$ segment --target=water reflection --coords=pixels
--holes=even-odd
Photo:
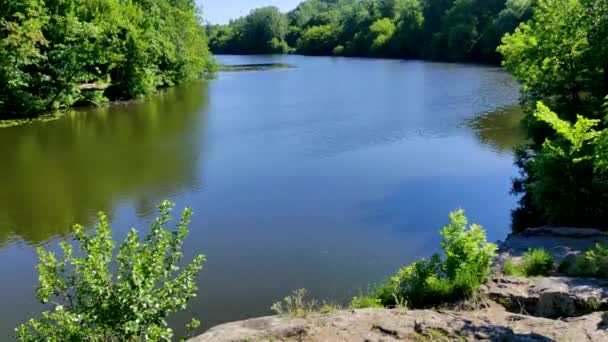
[[[0,169],[0,245],[16,237],[30,244],[38,244],[53,237],[68,234],[73,223],[92,224],[96,210],[111,212],[118,201],[132,201],[138,212],[150,212],[162,197],[197,186],[197,160],[200,153],[200,133],[204,131],[205,115],[201,115],[208,105],[208,87],[202,82],[186,87],[172,89],[149,100],[102,108],[74,111],[57,121],[3,129],[0,133],[0,153],[4,167]]]
[[[510,153],[518,146],[525,142],[525,132],[521,125],[521,121],[524,115],[522,108],[517,105],[513,106],[503,107],[493,111],[485,113],[467,122],[467,123],[473,130],[478,140],[482,143],[488,146],[495,151]]]

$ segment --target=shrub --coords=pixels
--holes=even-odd
[[[167,326],[166,319],[170,314],[185,308],[189,299],[196,296],[197,288],[195,280],[197,273],[201,270],[204,256],[200,255],[191,263],[181,268],[182,253],[180,252],[183,241],[188,232],[187,227],[191,214],[190,209],[184,209],[176,231],[169,231],[164,228],[171,219],[170,214],[173,205],[166,200],[159,206],[160,216],[154,221],[149,232],[142,241],[135,230],[131,230],[114,256],[114,242],[112,238],[107,216],[101,212],[93,234],[87,236],[82,226],[75,226],[75,241],[79,248],[78,257],[74,255],[73,247],[66,242],[62,243],[63,256],[58,259],[54,253],[38,249],[40,262],[38,266],[40,284],[37,290],[37,298],[43,303],[51,303],[53,308],[42,313],[41,318],[33,319],[17,328],[17,337],[22,341],[117,341],[140,340],[171,340],[173,333]],[[194,319],[189,328],[195,328],[198,324]]]
[[[548,276],[553,269],[554,265],[554,259],[552,255],[544,249],[535,249],[533,250],[529,250],[523,255],[522,259],[522,263],[520,266],[521,274],[528,277],[539,276]]]
[[[360,296],[358,297],[354,297],[351,302],[349,306],[352,309],[379,308],[383,308],[382,302],[380,298],[376,298],[372,296]]]
[[[271,306],[271,310],[277,315],[301,318],[305,317],[312,313],[327,314],[339,311],[341,308],[339,304],[332,302],[322,301],[320,304],[316,299],[308,300],[306,297],[308,293],[306,289],[293,290],[292,294],[286,297],[281,301],[276,302]]]
[[[530,249],[523,254],[521,264],[517,264],[511,259],[505,260],[502,270],[505,275],[526,277],[543,276],[548,276],[554,268],[554,259],[552,255],[544,249]]]
[[[467,226],[468,222],[463,210],[459,210],[450,214],[450,223],[440,231],[443,238],[441,244],[444,254],[443,258],[438,254],[433,255],[429,260],[422,259],[402,269],[392,278],[372,292],[371,296],[378,299],[385,306],[393,306],[402,303],[406,303],[413,308],[420,308],[429,307],[465,298],[475,294],[481,284],[485,282],[489,276],[491,271],[490,267],[497,247],[493,244],[487,242],[485,231],[478,225]]]
[[[317,301],[313,300],[307,301],[305,297],[306,297],[307,291],[306,289],[299,289],[293,291],[292,295],[287,296],[281,301],[275,303],[271,306],[271,310],[278,315],[286,315],[294,317],[305,317],[309,314],[315,311],[315,307],[317,306]]]
[[[605,246],[598,243],[596,246],[583,254],[576,257],[575,261],[565,260],[560,266],[560,271],[571,276],[587,277],[608,278],[608,246]]]
[[[508,259],[504,261],[502,268],[502,270],[505,275],[512,276],[517,276],[521,274],[520,272],[521,270],[519,266],[512,259]]]
[[[345,49],[343,45],[339,45],[334,48],[332,53],[333,53],[334,56],[343,56],[344,54]]]
[[[608,129],[602,129],[601,120],[577,116],[574,124],[562,119],[539,101],[533,119],[551,128],[554,132],[551,138],[546,139],[538,151],[518,151],[516,163],[522,170],[522,176],[514,184],[513,192],[524,194],[520,203],[522,207],[514,214],[514,227],[519,230],[531,225],[547,224],[558,226],[583,226],[607,228],[608,213],[605,209],[608,205],[608,200],[605,195],[608,191]]]

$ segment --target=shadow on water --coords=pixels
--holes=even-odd
[[[503,107],[493,111],[485,113],[468,121],[467,124],[474,132],[477,139],[485,145],[490,146],[495,152],[511,152],[518,146],[525,142],[525,132],[521,124],[524,114],[522,108],[517,105],[512,106]]]
[[[0,136],[0,152],[4,166],[0,170],[0,246],[12,239],[20,239],[29,244],[40,244],[51,238],[68,234],[74,223],[89,225],[95,220],[95,211],[100,210],[111,213],[117,201],[131,201],[138,212],[150,212],[163,196],[196,187],[197,164],[200,134],[204,130],[205,116],[200,114],[208,106],[208,85],[202,82],[169,90],[148,100],[99,108],[74,110],[59,120],[2,129]]]

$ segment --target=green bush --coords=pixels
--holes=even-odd
[[[567,260],[561,263],[560,267],[560,271],[571,276],[586,277],[608,278],[608,246],[597,244],[596,246],[583,254],[578,256],[572,261]]]
[[[375,298],[372,296],[360,296],[358,297],[354,297],[351,302],[349,306],[352,309],[379,308],[383,307],[381,299],[377,298]]]
[[[528,277],[539,276],[548,276],[553,269],[554,265],[554,259],[552,255],[544,249],[536,249],[532,250],[528,250],[522,257],[521,271],[523,275]]]
[[[491,271],[490,267],[497,247],[493,244],[487,242],[485,231],[478,225],[467,226],[468,222],[463,210],[459,210],[450,214],[450,223],[442,229],[441,234],[443,238],[441,244],[443,251],[443,258],[438,254],[433,255],[430,260],[422,259],[400,270],[395,276],[372,292],[371,296],[378,299],[385,306],[392,306],[405,302],[410,308],[419,308],[430,307],[444,303],[466,298],[476,293],[480,285],[486,281]]]
[[[521,274],[520,272],[521,270],[519,266],[512,259],[508,259],[504,261],[502,268],[502,270],[505,275],[512,276],[517,276]]]
[[[521,263],[517,264],[511,259],[505,260],[502,270],[505,275],[526,277],[547,276],[553,271],[554,265],[554,259],[552,255],[544,249],[530,249],[523,254]]]
[[[33,319],[17,328],[17,338],[22,341],[92,341],[171,340],[173,333],[167,326],[166,319],[170,314],[185,309],[189,299],[196,296],[197,288],[195,280],[197,273],[201,270],[204,256],[200,255],[191,263],[182,268],[181,246],[188,232],[187,226],[191,215],[190,209],[185,209],[175,231],[166,230],[165,226],[171,220],[170,213],[173,205],[167,200],[159,206],[160,216],[154,221],[149,232],[142,241],[135,230],[131,230],[116,254],[107,216],[101,212],[94,234],[88,236],[80,225],[75,227],[75,239],[80,251],[75,254],[71,245],[66,242],[62,243],[63,256],[59,259],[54,253],[38,249],[40,262],[37,268],[39,272],[39,285],[36,296],[43,304],[52,304],[52,309],[43,312],[39,319]],[[195,328],[199,323],[194,320],[188,328]]]
[[[556,132],[556,137],[545,141],[540,150],[522,163],[530,178],[524,185],[523,190],[531,195],[532,204],[536,207],[542,209],[545,218],[550,224],[561,225],[606,226],[607,213],[605,209],[608,204],[605,194],[608,190],[608,130],[597,130],[601,120],[589,119],[579,115],[574,125],[562,119],[546,106],[539,102],[535,114],[536,119],[549,125]]]

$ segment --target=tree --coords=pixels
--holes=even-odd
[[[384,54],[388,44],[392,38],[396,30],[395,24],[388,18],[383,18],[375,21],[369,28],[371,44],[371,53],[377,55],[382,55]]]
[[[108,0],[84,1],[77,0],[21,1],[5,0],[0,5],[0,82],[0,117],[35,115],[46,110],[67,107],[83,102],[130,98],[149,94],[160,88],[191,80],[213,70],[214,66],[207,45],[207,39],[194,2],[190,0],[136,0],[132,1]]]
[[[17,328],[17,337],[22,341],[125,341],[138,339],[170,341],[173,334],[165,320],[170,314],[185,308],[188,300],[196,295],[197,287],[194,279],[202,267],[204,256],[198,255],[192,263],[182,267],[181,245],[188,232],[187,228],[191,214],[190,209],[185,209],[175,231],[169,231],[165,228],[170,219],[170,213],[173,205],[167,201],[159,206],[160,216],[154,222],[149,233],[141,241],[136,230],[131,230],[114,256],[114,243],[112,239],[107,216],[101,212],[94,234],[87,235],[81,226],[75,226],[75,238],[80,250],[75,256],[72,246],[66,242],[62,243],[63,257],[58,259],[54,253],[38,249],[40,261],[38,267],[40,284],[37,290],[37,298],[44,304],[52,304],[53,309],[43,312],[40,319],[33,319]],[[194,327],[198,324],[194,320],[189,327]]]
[[[280,42],[284,41],[288,26],[286,17],[281,13],[277,7],[270,6],[252,10],[250,14],[244,18],[243,24],[239,36],[242,48],[248,53],[263,53],[274,52],[270,43],[274,38]]]
[[[503,65],[524,85],[522,92],[522,102],[526,110],[525,121],[532,144],[517,153],[516,163],[521,169],[521,176],[514,183],[513,192],[523,194],[519,207],[513,214],[515,230],[541,224],[565,225],[606,226],[605,199],[607,191],[605,173],[598,165],[608,158],[608,150],[604,149],[606,125],[603,102],[608,88],[606,84],[608,69],[606,58],[606,36],[608,24],[608,5],[603,0],[538,0],[531,21],[520,24],[514,33],[505,36],[498,50],[504,57]],[[536,105],[539,100],[549,105]]]
[[[331,53],[336,45],[336,35],[332,27],[328,25],[322,25],[320,26],[315,26],[311,27],[304,32],[297,45],[298,52],[305,54],[316,55]]]
[[[443,19],[442,25],[443,25],[441,33],[446,41],[446,49],[445,56],[450,60],[463,61],[469,56],[479,36],[477,28],[478,20],[474,15],[473,10],[473,0],[456,0],[453,5],[446,13]]]
[[[289,22],[284,40],[279,36],[273,45],[280,50],[295,50],[284,46],[283,41],[290,47],[295,48],[296,53],[307,54],[386,57],[399,58],[418,58],[497,63],[500,59],[495,50],[503,33],[512,31],[519,22],[528,18],[520,10],[522,3],[528,4],[536,0],[511,0],[513,9],[510,13],[518,15],[507,17],[517,21],[509,26],[506,18],[495,23],[501,11],[505,10],[505,0],[304,0],[295,9],[285,14]],[[258,35],[246,36],[251,30],[246,27],[244,18],[231,22],[230,26],[234,32],[229,43],[225,41],[221,44],[211,43],[214,52],[246,53],[267,53],[272,51],[255,49],[259,44],[249,45]],[[318,39],[321,32],[323,36],[322,42],[325,46],[315,47],[309,44],[311,38]],[[310,35],[303,40],[303,35],[308,31]],[[333,34],[333,38],[328,37],[329,31]],[[223,46],[232,46],[228,50]]]
[[[523,185],[525,192],[529,194],[533,205],[538,208],[545,219],[552,224],[580,226],[607,227],[608,214],[605,209],[608,204],[606,196],[608,192],[608,150],[608,130],[597,130],[600,121],[579,116],[574,124],[562,119],[540,101],[534,114],[535,118],[549,125],[556,132],[556,137],[545,141],[537,152],[530,158],[526,160],[525,168],[533,178]]]
[[[587,5],[578,0],[561,1],[557,0],[539,0],[532,22],[521,24],[513,34],[507,34],[503,39],[503,43],[498,50],[504,57],[503,65],[524,85],[523,100],[527,106],[533,107],[537,100],[546,100],[561,115],[566,115],[568,120],[572,121],[576,119],[572,113],[578,112],[584,115],[594,115],[590,112],[596,110],[606,94],[601,84],[606,69],[602,60],[597,58],[597,44],[601,44],[607,38],[589,35],[593,32],[600,32],[602,23],[606,23],[605,14],[600,11],[592,11],[590,5],[602,2],[597,0],[591,2]],[[542,143],[544,137],[540,136],[536,141]],[[582,94],[590,94],[590,98]]]

